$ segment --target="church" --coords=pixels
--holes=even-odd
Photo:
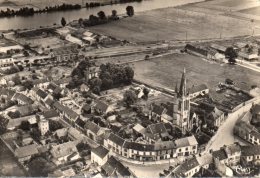
[[[149,116],[149,119],[154,121],[156,122],[160,122],[169,123],[177,127],[181,130],[183,135],[192,130],[194,124],[197,124],[198,120],[197,116],[195,113],[191,113],[190,110],[190,96],[187,90],[187,88],[186,69],[185,71],[185,68],[182,74],[180,86],[178,88],[178,84],[176,84],[175,93],[175,97],[173,98],[173,102],[165,103],[160,104],[162,105],[153,104],[152,103],[150,112]]]

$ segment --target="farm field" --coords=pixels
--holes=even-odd
[[[115,37],[122,40],[125,39],[131,41],[138,42],[142,42],[164,40],[180,40],[207,39],[225,37],[229,37],[249,35],[253,31],[247,26],[251,25],[250,22],[243,20],[235,18],[222,15],[217,16],[213,13],[197,12],[183,9],[179,8],[164,8],[163,10],[161,9],[154,10],[138,13],[134,16],[130,18],[121,19],[121,20],[110,23],[97,26],[89,28],[94,32],[99,33]],[[260,33],[260,30],[256,28],[256,33]]]
[[[194,85],[205,84],[209,87],[211,95],[218,100],[222,100],[224,95],[218,94],[215,90],[219,82],[225,82],[225,79],[229,78],[233,80],[239,88],[246,90],[250,90],[250,87],[255,84],[260,86],[260,82],[259,80],[260,74],[256,72],[250,70],[236,65],[223,64],[211,63],[207,61],[197,57],[185,54],[175,54],[173,55],[165,56],[160,58],[154,59],[147,61],[143,61],[134,63],[135,79],[136,79],[145,83],[173,89],[175,88],[176,82],[180,82],[181,74],[184,68],[186,68],[187,77],[187,81],[188,87],[192,87]]]
[[[242,13],[250,14],[260,16],[260,5],[259,7],[255,7],[243,10],[239,11]]]

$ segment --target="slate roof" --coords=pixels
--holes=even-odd
[[[157,124],[152,124],[147,127],[147,130],[152,134],[159,134],[167,132],[167,131],[165,127],[164,123],[155,123]]]
[[[255,114],[260,114],[260,105],[258,104],[256,104],[252,109],[252,113]]]
[[[40,98],[44,99],[49,95],[47,93],[40,89],[36,92],[36,96],[37,94]]]
[[[15,100],[20,100],[24,102],[24,103],[31,104],[35,102],[30,98],[23,94],[19,93],[15,93],[15,94],[12,99]]]
[[[68,107],[67,106],[63,106],[63,110],[65,114],[67,114],[70,118],[71,119],[75,121],[76,121],[76,119],[80,116],[78,114]]]
[[[191,158],[193,159],[188,160],[182,164],[178,167],[177,166],[176,170],[173,172],[177,175],[183,176],[184,174],[185,173],[199,166],[199,164],[196,158]]]
[[[132,174],[127,167],[125,167],[122,163],[112,156],[111,156],[105,164],[101,167],[104,171],[106,175],[106,176],[110,177],[119,176],[114,174],[120,174],[121,176],[128,177],[132,175]]]
[[[93,122],[89,121],[87,121],[85,125],[85,129],[92,131],[94,134],[97,134],[100,129],[100,126],[99,126]]]
[[[84,121],[80,118],[78,118],[75,122],[77,125],[83,129],[84,129],[85,123],[86,125],[85,121]]]
[[[135,142],[130,142],[126,141],[123,146],[124,148],[140,151],[154,151],[154,145],[150,144],[143,144]]]
[[[109,152],[107,149],[102,146],[100,146],[98,147],[91,150],[91,151],[101,158],[104,158]]]
[[[59,113],[57,111],[53,110],[50,110],[43,113],[44,118],[48,119],[49,118],[55,117],[59,117]]]
[[[260,155],[260,145],[251,145],[249,146],[241,146],[241,155],[244,156],[251,156]]]
[[[159,105],[155,104],[153,104],[152,107],[152,112],[157,114],[158,115],[162,115],[164,113],[165,109],[165,108]]]
[[[97,109],[103,111],[101,112],[106,112],[109,106],[109,105],[101,101],[97,101],[95,107]]]
[[[115,143],[120,146],[124,146],[123,145],[125,141],[125,140],[117,135],[116,135],[112,133],[111,133],[108,138],[109,140]]]
[[[213,157],[218,159],[221,160],[219,161],[224,160],[228,158],[224,149],[220,149],[220,150],[215,151],[212,153]]]
[[[47,98],[45,102],[46,105],[51,106],[52,106],[52,105],[54,102],[55,101],[50,98]]]

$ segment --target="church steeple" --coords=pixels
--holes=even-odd
[[[187,88],[186,84],[187,86],[186,81],[186,69],[184,68],[182,76],[181,81],[179,92],[179,96],[186,96],[187,94]]]

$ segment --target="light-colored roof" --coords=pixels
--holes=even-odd
[[[58,158],[72,154],[72,153],[77,152],[77,150],[76,146],[78,142],[79,141],[70,141],[68,142],[54,146],[53,147],[50,152],[51,152],[51,153],[54,158]]]
[[[15,150],[15,156],[19,158],[23,158],[29,156],[31,156],[39,153],[38,152],[37,145],[35,144],[31,144],[33,145],[23,146],[25,147],[20,147]]]
[[[195,137],[193,136],[189,136],[191,137],[187,137],[176,140],[175,141],[176,146],[179,147],[194,146],[198,144],[198,143]]]
[[[10,128],[18,127],[21,123],[23,121],[29,121],[30,124],[34,124],[37,123],[37,119],[36,119],[35,115],[31,115],[29,116],[28,116],[20,118],[14,119],[10,119],[7,126],[7,129],[12,129]]]
[[[134,130],[139,133],[144,133],[145,132],[145,128],[141,125],[140,124],[136,124],[133,128],[133,130]]]

